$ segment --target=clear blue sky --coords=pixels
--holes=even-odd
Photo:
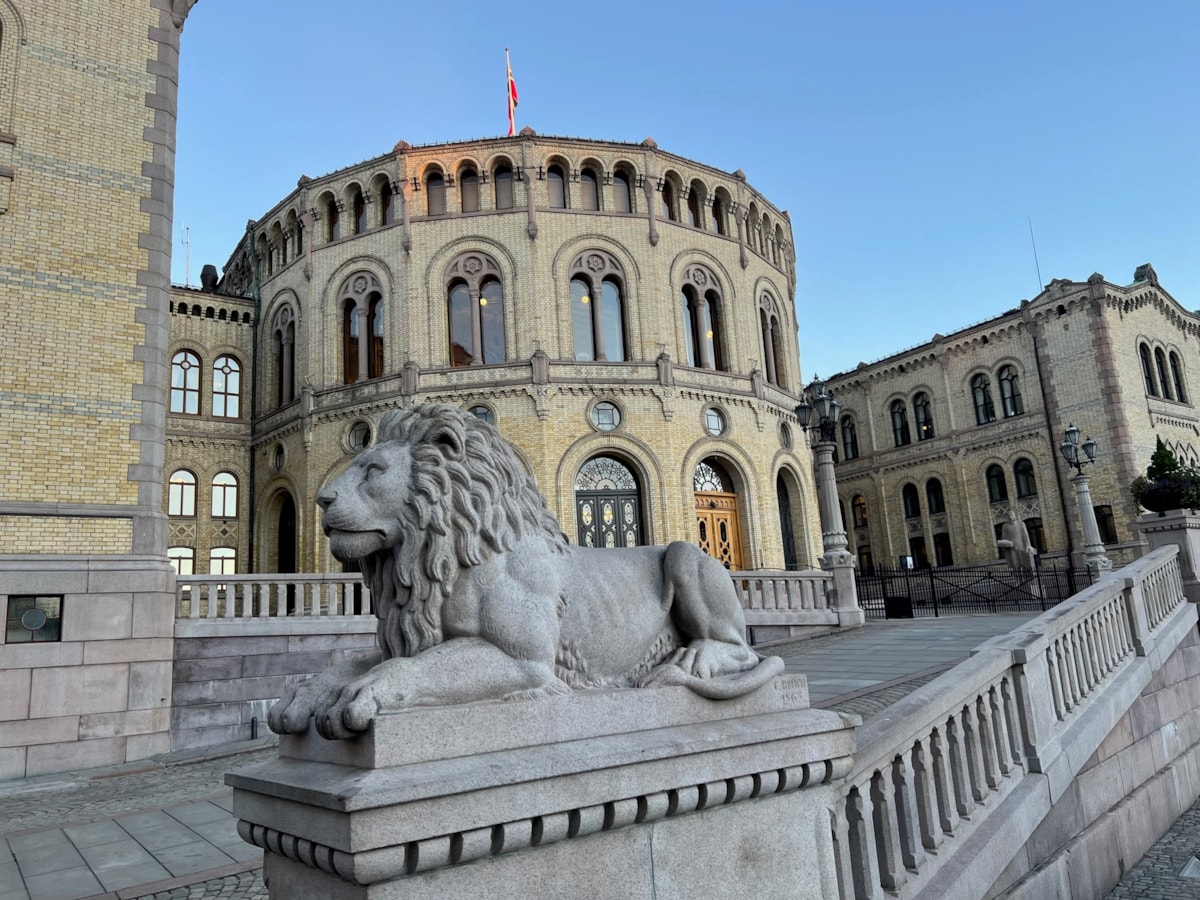
[[[315,176],[388,152],[400,138],[418,144],[506,134],[504,48],[508,45],[521,98],[517,121],[542,133],[636,142],[652,135],[663,149],[730,171],[741,167],[754,186],[791,215],[797,251],[801,357],[804,379],[853,367],[1008,310],[1040,289],[1027,224],[1032,219],[1043,285],[1055,277],[1083,280],[1094,271],[1128,284],[1138,263],[1153,262],[1163,286],[1188,309],[1200,308],[1200,4],[1192,0],[925,2],[617,2],[569,7],[460,2],[418,4],[379,0],[199,0],[183,32],[175,208],[175,281],[184,282],[183,226],[190,226],[192,285],[204,261],[223,265],[246,227],[293,189],[300,174]]]

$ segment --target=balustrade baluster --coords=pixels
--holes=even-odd
[[[1069,670],[1075,685],[1075,699],[1077,706],[1086,697],[1088,692],[1082,662],[1083,656],[1078,637],[1078,625],[1066,634],[1067,639]]]
[[[975,806],[969,775],[968,750],[964,743],[961,728],[954,715],[947,719],[946,734],[951,779],[953,786],[957,812],[961,818],[968,819]]]
[[[900,854],[900,839],[897,812],[894,807],[894,788],[892,783],[891,768],[885,764],[882,770],[876,771],[870,781],[870,798],[872,805],[872,818],[879,868],[880,882],[885,890],[895,891],[906,882],[907,876]]]
[[[869,793],[869,783],[859,787],[851,788],[846,804],[854,897],[858,900],[882,900],[881,879],[872,824],[873,818],[872,802]]]
[[[1068,653],[1067,641],[1065,635],[1055,640],[1054,644],[1063,688],[1065,707],[1068,714],[1073,710],[1078,701],[1078,697]]]
[[[216,585],[210,583],[205,585],[207,599],[206,614],[206,618],[211,620],[217,618],[218,607],[216,593]]]
[[[1006,777],[1011,774],[1013,767],[1013,761],[1011,755],[1011,743],[1009,738],[1005,711],[1002,704],[1000,686],[993,686],[988,690],[986,701],[988,705],[997,762],[1001,776]]]
[[[1066,716],[1067,710],[1065,693],[1061,678],[1061,673],[1057,661],[1057,655],[1055,651],[1055,644],[1052,642],[1045,652],[1045,656],[1047,672],[1050,683],[1051,693],[1057,718],[1061,720]]]
[[[1089,616],[1083,621],[1080,633],[1082,654],[1081,660],[1083,664],[1085,681],[1090,694],[1101,679],[1095,665],[1097,654],[1095,645],[1093,628],[1094,622],[1094,616]]]
[[[983,775],[988,788],[993,791],[999,787],[1001,780],[1001,770],[999,762],[999,751],[995,738],[995,727],[992,717],[992,711],[989,700],[990,688],[985,693],[977,697],[974,710],[977,723],[980,747],[983,765]]]
[[[1006,678],[1001,683],[1001,699],[1005,715],[1005,726],[1008,734],[1011,757],[1017,766],[1024,766],[1024,735],[1022,722],[1016,704],[1012,683]]]
[[[830,819],[835,865],[838,883],[838,896],[844,900],[851,898],[854,882],[854,868],[850,850],[850,831],[844,804],[835,804],[835,808],[830,810]]]
[[[940,731],[936,728],[931,731],[929,739],[930,751],[939,827],[943,834],[953,835],[959,819],[958,804],[954,795],[955,787],[952,773],[953,761],[949,759]]]
[[[898,826],[899,848],[904,868],[916,874],[925,861],[926,856],[919,818],[918,805],[912,774],[903,754],[898,754],[893,760],[891,776],[894,792],[895,820]]]
[[[927,850],[934,851],[941,845],[944,839],[942,830],[938,821],[938,804],[937,789],[930,761],[927,757],[924,741],[919,740],[914,743],[911,753],[911,763],[915,796],[915,801],[921,845]]]
[[[972,702],[963,706],[960,715],[965,755],[968,765],[969,786],[974,800],[982,805],[988,793],[985,779],[981,737]]]

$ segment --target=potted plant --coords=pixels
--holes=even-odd
[[[1200,471],[1193,467],[1181,465],[1171,450],[1158,438],[1156,447],[1145,475],[1138,476],[1130,486],[1131,495],[1144,509],[1161,514],[1171,509],[1194,509],[1200,507]]]

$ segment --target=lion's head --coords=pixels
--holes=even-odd
[[[449,405],[428,404],[390,412],[381,420],[377,444],[358,455],[350,467],[322,490],[317,499],[324,511],[323,526],[334,555],[343,561],[360,560],[380,619],[379,639],[386,657],[409,656],[442,642],[441,607],[461,570],[477,565],[489,556],[511,549],[522,536],[539,535],[553,548],[562,549],[567,543],[537,486],[497,431],[471,414]]]

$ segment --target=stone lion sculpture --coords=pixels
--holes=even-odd
[[[317,498],[333,554],[342,561],[360,560],[376,614],[383,661],[333,668],[289,690],[269,711],[269,726],[278,733],[304,733],[311,718],[326,738],[346,738],[365,730],[376,715],[413,706],[453,704],[485,699],[527,697],[582,688],[682,685],[713,700],[741,696],[783,671],[777,656],[761,660],[745,641],[744,617],[732,581],[722,565],[688,543],[623,549],[594,549],[569,545],[532,479],[495,428],[452,406],[430,404],[388,413],[381,422],[378,442],[358,456]]]

